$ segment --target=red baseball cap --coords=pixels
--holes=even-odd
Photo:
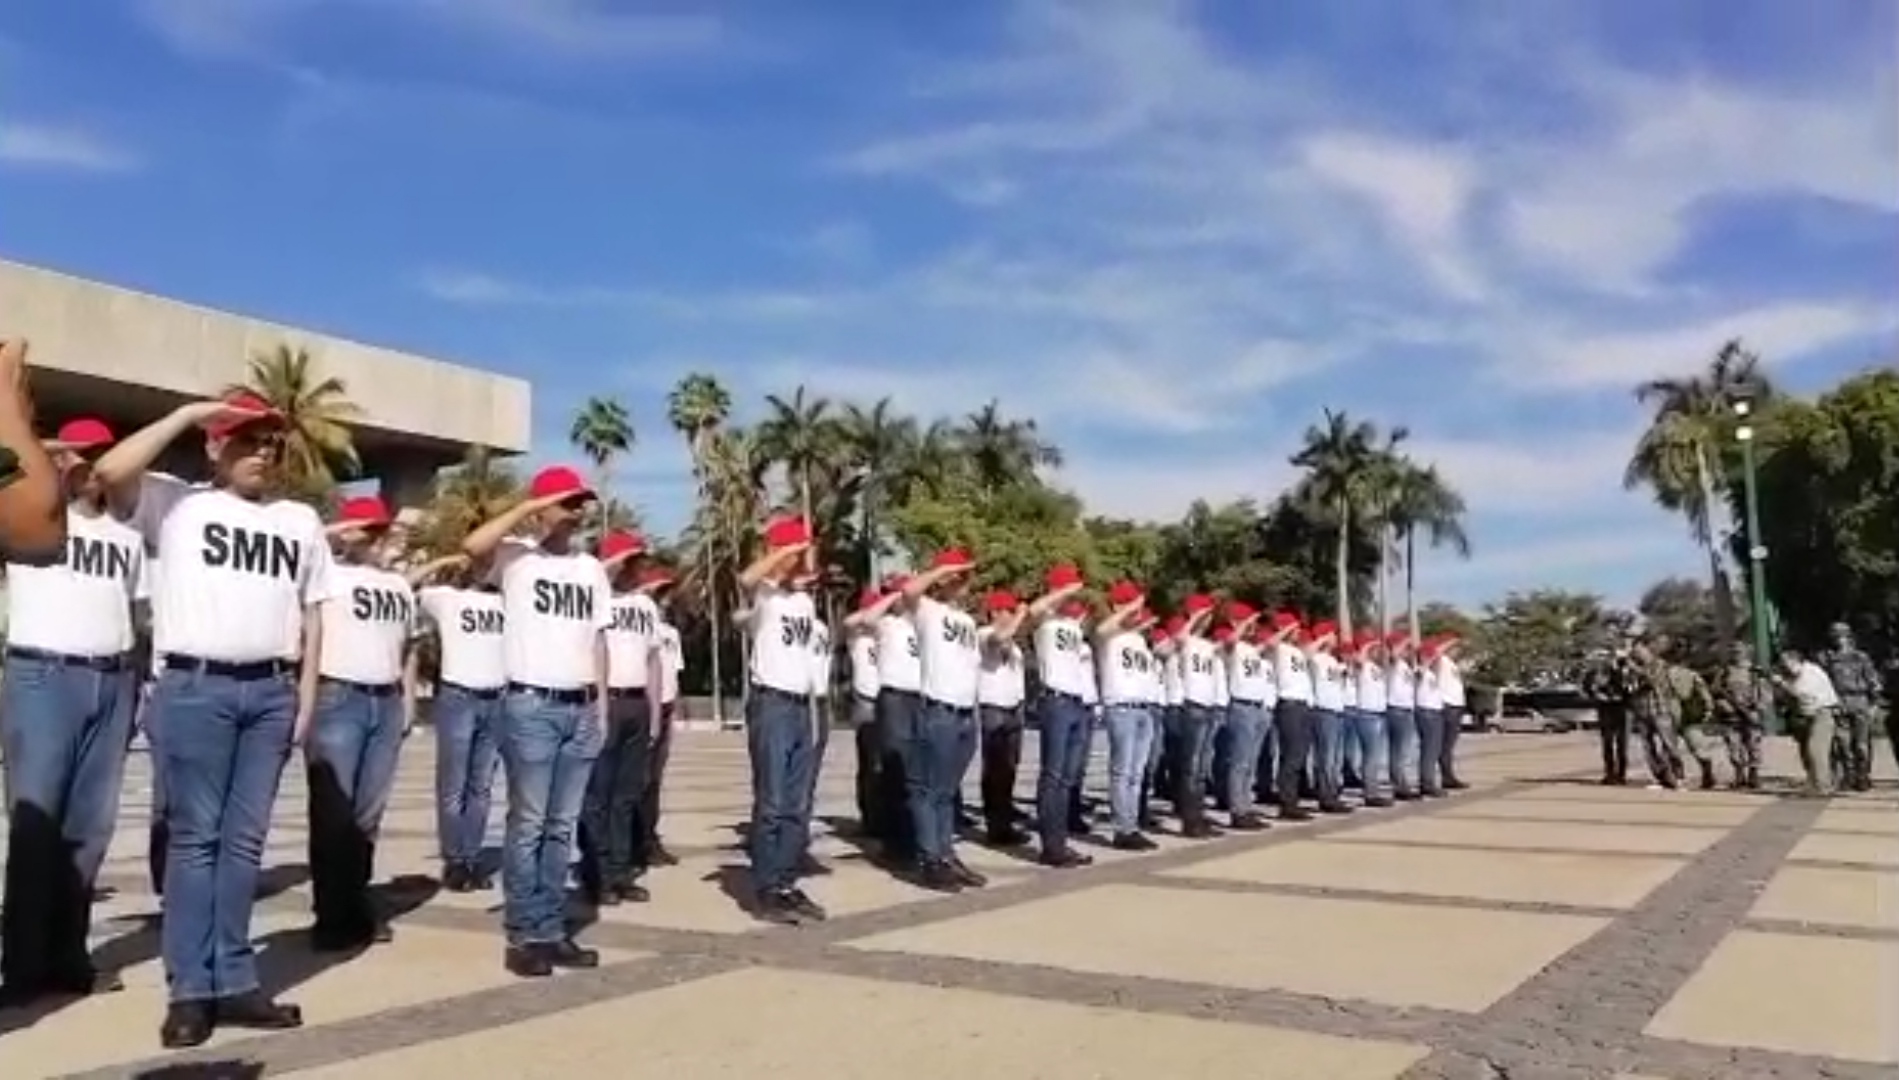
[[[673,585],[677,581],[673,571],[663,566],[651,565],[645,567],[639,572],[638,585],[642,589],[655,590]]]
[[[1179,614],[1168,617],[1164,625],[1164,632],[1170,637],[1178,634],[1185,628],[1186,620]]]
[[[883,591],[873,587],[863,589],[860,593],[858,600],[858,610],[865,610],[881,602],[887,593]]]
[[[1213,628],[1210,636],[1215,642],[1223,644],[1231,642],[1234,636],[1234,628],[1230,625],[1222,624]]]
[[[612,531],[603,536],[599,544],[597,555],[600,560],[609,561],[644,554],[648,549],[646,541],[638,533],[629,531]]]
[[[1237,625],[1257,616],[1258,612],[1248,604],[1242,601],[1234,600],[1227,604],[1225,613],[1228,620]]]
[[[550,466],[539,471],[531,478],[528,494],[532,499],[548,499],[575,496],[593,500],[596,496],[591,487],[576,470],[565,466]]]
[[[1020,605],[1019,599],[1011,592],[1005,589],[996,589],[986,595],[984,602],[985,609],[991,612],[1006,611],[1012,611]]]
[[[1274,631],[1282,631],[1296,629],[1301,625],[1302,620],[1296,613],[1285,611],[1280,611],[1273,614],[1271,618],[1271,626]]]
[[[1401,630],[1393,630],[1386,638],[1386,644],[1393,647],[1407,644],[1409,640],[1409,635],[1407,631]]]
[[[1118,607],[1141,600],[1145,594],[1144,590],[1138,585],[1131,581],[1122,580],[1115,583],[1110,589],[1108,596],[1109,601],[1113,606]]]
[[[342,525],[378,528],[389,526],[393,519],[388,507],[379,496],[370,495],[349,498],[342,501],[338,508],[336,525]]]
[[[1085,582],[1079,569],[1073,563],[1062,563],[1051,568],[1046,574],[1045,581],[1047,591],[1054,592],[1061,589],[1080,586]]]
[[[70,420],[59,428],[54,441],[74,450],[92,449],[111,445],[117,440],[110,428],[102,420],[87,417]]]
[[[938,553],[932,560],[932,569],[962,571],[973,570],[974,560],[964,548],[950,548]]]
[[[911,579],[910,575],[899,573],[893,573],[885,576],[880,587],[886,593],[894,593],[901,592],[909,583]]]
[[[1206,594],[1196,593],[1186,598],[1183,605],[1184,610],[1189,616],[1212,611],[1216,605],[1212,597]]]
[[[257,415],[219,418],[204,425],[206,436],[211,439],[223,439],[244,428],[260,424],[281,425],[285,420],[284,414],[258,395],[249,391],[237,391],[226,395],[221,399],[228,405]]]
[[[767,524],[764,533],[764,538],[768,547],[773,550],[780,550],[809,544],[812,539],[808,524],[800,517],[782,517],[773,520]]]

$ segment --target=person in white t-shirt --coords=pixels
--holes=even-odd
[[[98,419],[69,421],[46,446],[66,495],[66,541],[58,559],[49,565],[9,561],[6,568],[7,641],[4,682],[0,682],[0,728],[10,809],[4,904],[0,904],[0,1007],[28,1005],[48,995],[116,990],[123,985],[115,973],[94,971],[87,952],[95,880],[112,840],[140,675],[133,658],[140,612],[149,590],[144,541],[134,528],[113,513],[90,463],[114,442],[112,432]]]
[[[884,858],[893,865],[913,864],[918,854],[909,802],[910,754],[915,744],[917,719],[921,709],[921,672],[920,649],[914,621],[899,606],[908,577],[894,574],[881,583],[882,595],[846,619],[854,634],[866,634],[868,642],[857,655],[875,659],[877,690],[875,716],[877,760],[874,784],[866,779],[869,797],[861,823],[864,833],[880,842]]]
[[[654,731],[647,775],[642,802],[641,821],[646,833],[643,839],[646,866],[675,866],[679,860],[664,845],[660,830],[663,782],[673,743],[680,692],[680,681],[685,665],[679,629],[668,618],[669,603],[676,577],[670,569],[649,563],[640,569],[638,588],[652,599],[660,614],[657,637],[661,654],[660,715]]]
[[[416,625],[414,592],[404,576],[379,565],[378,548],[393,518],[380,497],[364,496],[344,500],[328,533],[335,560],[331,572],[332,596],[320,606],[323,636],[315,714],[303,748],[309,796],[308,851],[314,917],[310,943],[317,952],[346,952],[391,939],[386,916],[377,910],[369,891],[380,824],[390,796],[413,701]]]
[[[1305,647],[1307,636],[1302,619],[1295,613],[1283,611],[1274,614],[1270,623],[1273,632],[1269,654],[1277,697],[1273,729],[1276,764],[1273,785],[1281,821],[1309,821],[1311,814],[1300,805],[1314,738],[1313,700],[1314,688]]]
[[[1230,686],[1230,657],[1235,638],[1233,626],[1225,622],[1214,622],[1209,628],[1206,635],[1213,645],[1213,705],[1210,730],[1197,766],[1201,784],[1209,804],[1216,808],[1224,807],[1228,802],[1221,778],[1229,764],[1231,749],[1227,720],[1231,701]]]
[[[132,515],[154,560],[151,595],[154,643],[165,667],[152,694],[157,753],[165,785],[168,840],[161,935],[170,1002],[159,1036],[168,1049],[201,1045],[217,1027],[284,1029],[301,1025],[301,1010],[272,1000],[261,987],[249,935],[251,906],[281,775],[293,744],[302,743],[314,716],[325,626],[318,609],[333,596],[330,546],[315,510],[282,494],[282,457],[288,435],[286,419],[254,394],[239,391],[224,400],[186,405],[118,443],[94,464],[95,474],[121,511]],[[170,443],[201,427],[213,480],[199,485],[148,470]]]
[[[1228,605],[1227,617],[1234,631],[1227,657],[1228,699],[1224,754],[1216,755],[1224,768],[1215,767],[1216,781],[1221,784],[1231,829],[1254,832],[1267,826],[1266,818],[1256,811],[1255,799],[1262,746],[1272,730],[1269,700],[1277,703],[1269,668],[1255,638],[1260,613],[1249,605],[1236,601]]]
[[[471,531],[461,548],[477,565],[486,562],[498,584],[503,615],[503,658],[507,685],[503,700],[502,754],[509,793],[502,862],[504,967],[519,978],[545,978],[557,968],[595,968],[599,953],[574,941],[566,920],[566,886],[577,826],[593,764],[602,749],[610,719],[608,633],[613,623],[610,582],[600,559],[583,547],[579,532],[596,495],[575,469],[551,465],[532,476],[525,500]]]
[[[832,690],[836,674],[837,645],[830,626],[821,612],[817,612],[814,599],[814,617],[809,650],[811,669],[811,766],[806,774],[799,814],[811,834],[801,855],[798,870],[799,877],[823,876],[830,870],[811,855],[817,796],[825,756],[836,720]],[[806,566],[794,575],[793,586],[808,594],[819,585],[822,577],[807,559]]]
[[[1100,689],[1109,744],[1109,803],[1113,832],[1112,845],[1119,850],[1151,851],[1157,845],[1140,830],[1141,787],[1156,736],[1151,700],[1151,678],[1158,664],[1140,627],[1145,620],[1145,589],[1130,581],[1119,581],[1108,592],[1109,611],[1092,630],[1098,646]]]
[[[423,585],[417,591],[418,608],[437,640],[438,668],[430,712],[436,751],[437,828],[443,887],[450,892],[464,893],[492,888],[492,878],[481,859],[491,811],[493,787],[499,768],[503,727],[502,700],[507,682],[503,638],[505,618],[499,593],[487,567],[474,567],[464,555],[428,563],[410,574],[410,582]]]
[[[750,688],[746,702],[747,742],[753,780],[753,806],[747,841],[754,891],[753,913],[759,919],[784,925],[821,921],[827,913],[798,886],[799,869],[807,860],[811,829],[810,784],[815,761],[812,641],[819,632],[819,617],[809,591],[812,539],[808,523],[800,517],[775,518],[764,530],[765,552],[742,571],[739,581],[750,597],[748,630],[751,640]]]
[[[1412,801],[1421,798],[1413,781],[1417,775],[1418,727],[1414,711],[1416,700],[1416,671],[1412,661],[1411,639],[1405,631],[1394,631],[1387,637],[1385,671],[1386,679],[1388,771],[1394,798],[1400,801]]]
[[[1443,797],[1446,793],[1440,782],[1439,769],[1442,757],[1444,720],[1442,691],[1439,682],[1438,653],[1439,644],[1435,638],[1425,638],[1418,644],[1414,706],[1414,716],[1418,732],[1418,777],[1420,794],[1426,797]]]
[[[922,707],[910,756],[909,799],[919,855],[916,879],[921,886],[943,892],[986,885],[987,879],[964,864],[955,851],[957,798],[977,740],[976,714],[981,661],[976,622],[966,608],[974,560],[965,550],[952,548],[936,554],[929,568],[905,583],[902,604],[915,622],[920,654]]]
[[[583,898],[596,907],[651,899],[640,879],[646,872],[646,826],[641,820],[655,725],[659,722],[663,660],[659,637],[660,612],[652,597],[637,586],[647,542],[635,532],[615,530],[601,537],[596,553],[610,585],[611,623],[606,632],[607,662],[607,725],[599,754],[593,763],[579,820],[580,884]]]
[[[1074,821],[1074,810],[1090,749],[1093,722],[1087,699],[1093,690],[1094,674],[1087,666],[1082,651],[1088,639],[1083,625],[1089,606],[1075,597],[1085,584],[1079,570],[1071,564],[1059,564],[1046,572],[1044,594],[1029,604],[1026,620],[1032,631],[1032,646],[1039,688],[1035,704],[1039,739],[1039,768],[1036,790],[1036,823],[1040,844],[1039,861],[1051,867],[1069,868],[1087,865],[1093,860],[1073,848],[1070,835],[1086,831],[1086,823]]]
[[[1186,621],[1184,617],[1177,613],[1168,617],[1150,636],[1159,635],[1159,642],[1150,641],[1151,649],[1159,661],[1162,708],[1158,727],[1160,748],[1152,769],[1149,793],[1158,792],[1171,803],[1176,791],[1171,765],[1179,755],[1178,744],[1183,732],[1181,715],[1184,705],[1181,651],[1177,642]]]
[[[1376,808],[1388,807],[1393,803],[1387,792],[1388,773],[1387,756],[1389,751],[1386,735],[1386,674],[1380,661],[1384,638],[1376,631],[1367,631],[1357,637],[1349,665],[1349,675],[1355,683],[1354,707],[1348,711],[1348,725],[1341,768],[1346,779],[1353,780],[1362,792],[1365,806]]]
[[[1182,607],[1184,621],[1176,637],[1182,672],[1182,700],[1179,736],[1174,744],[1175,754],[1169,772],[1175,786],[1175,810],[1181,821],[1183,835],[1200,839],[1220,834],[1206,818],[1206,781],[1200,764],[1209,758],[1207,744],[1213,733],[1219,697],[1216,647],[1206,631],[1215,611],[1213,598],[1204,594],[1189,595]]]
[[[1312,755],[1314,779],[1321,812],[1333,814],[1348,814],[1352,809],[1343,799],[1343,746],[1346,726],[1345,711],[1346,666],[1337,655],[1339,641],[1337,624],[1327,621],[1315,626],[1307,644],[1307,654],[1312,675],[1314,697],[1312,710],[1314,741]]]
[[[856,755],[854,785],[859,828],[866,837],[881,838],[888,834],[882,819],[884,740],[879,722],[878,701],[881,689],[878,622],[885,609],[886,592],[876,588],[865,588],[860,595],[856,609],[843,620],[842,630],[847,642],[851,689],[850,714]]]
[[[1016,637],[1026,616],[1026,607],[1008,590],[993,590],[984,599],[988,622],[978,632],[981,663],[978,684],[978,700],[982,763],[980,784],[983,818],[989,843],[1010,848],[1026,842],[1028,836],[1019,828],[1013,794],[1019,770],[1024,726],[1023,708],[1026,692],[1024,653]]]
[[[1164,774],[1162,770],[1167,757],[1170,732],[1177,732],[1178,724],[1173,714],[1178,693],[1178,678],[1173,672],[1173,636],[1167,625],[1157,625],[1153,612],[1147,611],[1143,618],[1150,654],[1155,662],[1150,678],[1151,707],[1155,720],[1155,737],[1150,745],[1142,786],[1139,825],[1144,832],[1159,829],[1158,819],[1151,808],[1153,792],[1163,789]]]
[[[1436,670],[1439,693],[1443,702],[1442,737],[1439,759],[1439,771],[1442,787],[1448,790],[1463,790],[1470,786],[1459,777],[1456,767],[1456,750],[1467,712],[1466,697],[1461,665],[1455,654],[1461,643],[1455,635],[1446,634],[1439,637]]]

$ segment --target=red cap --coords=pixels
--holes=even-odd
[[[1409,636],[1407,631],[1399,630],[1395,630],[1386,636],[1386,646],[1395,647],[1407,644],[1409,640]]]
[[[1137,630],[1145,627],[1155,622],[1159,616],[1152,609],[1144,606],[1132,614],[1129,619],[1129,626]]]
[[[116,441],[114,434],[103,421],[93,418],[76,418],[65,423],[58,430],[55,441],[75,450],[91,449],[110,445]]]
[[[882,601],[885,593],[877,588],[865,588],[860,593],[858,601],[858,610],[865,610]]]
[[[531,478],[528,491],[529,498],[539,500],[559,497],[580,496],[592,498],[595,494],[579,472],[567,466],[550,466],[539,471]]]
[[[1236,625],[1258,616],[1258,612],[1248,604],[1242,601],[1234,600],[1226,605],[1225,614],[1227,619]]]
[[[808,524],[800,517],[780,517],[768,523],[764,532],[764,538],[768,547],[774,550],[779,550],[809,544],[812,538]]]
[[[1165,622],[1163,629],[1167,636],[1171,637],[1177,635],[1185,628],[1186,622],[1185,618],[1177,614],[1169,617]]]
[[[1131,581],[1123,580],[1113,584],[1109,591],[1108,600],[1115,607],[1120,607],[1141,600],[1145,594],[1144,590],[1138,585]]]
[[[1090,613],[1090,607],[1086,601],[1079,599],[1072,598],[1062,601],[1058,607],[1058,613],[1065,618],[1078,619],[1085,617]]]
[[[615,531],[605,534],[599,543],[597,555],[600,560],[607,561],[640,555],[648,551],[646,542],[639,534],[629,531]]]
[[[1234,637],[1234,627],[1227,624],[1222,624],[1213,628],[1210,637],[1216,642],[1222,644],[1230,643]]]
[[[1019,599],[1011,592],[1004,589],[997,589],[988,593],[984,600],[985,609],[991,612],[1010,611],[1019,606]]]
[[[1213,611],[1215,603],[1212,597],[1206,594],[1197,593],[1191,595],[1184,600],[1183,609],[1186,614],[1190,616]]]
[[[1167,641],[1171,635],[1168,629],[1164,626],[1156,626],[1149,630],[1148,639],[1151,645],[1157,646]]]
[[[1445,640],[1441,637],[1427,637],[1420,643],[1420,653],[1434,656],[1441,652],[1445,644]]]
[[[965,571],[973,568],[974,561],[968,552],[961,548],[950,548],[938,553],[932,560],[931,567],[936,570],[947,570]]]
[[[1282,631],[1296,629],[1301,625],[1302,619],[1295,613],[1283,610],[1274,613],[1271,618],[1270,625],[1274,631]]]
[[[675,584],[676,579],[674,573],[666,567],[658,565],[650,565],[641,569],[638,578],[639,587],[649,589],[657,589]]]
[[[900,592],[907,586],[911,579],[910,575],[898,573],[893,573],[885,576],[880,587],[884,593],[895,593]]]
[[[1051,593],[1065,588],[1081,586],[1084,582],[1083,576],[1078,568],[1072,563],[1062,563],[1051,568],[1044,577],[1047,591]]]
[[[1338,632],[1338,626],[1336,622],[1329,620],[1319,620],[1313,624],[1308,632],[1307,640],[1314,642],[1330,637],[1336,640]]]
[[[222,400],[227,404],[258,415],[252,416],[230,417],[217,419],[203,426],[207,437],[213,439],[222,439],[245,427],[262,423],[282,423],[285,418],[281,411],[273,407],[259,395],[248,391],[238,391],[225,395]]]
[[[383,500],[377,496],[372,495],[348,498],[342,501],[338,508],[336,524],[341,525],[357,525],[369,527],[385,527],[391,524],[392,516]]]

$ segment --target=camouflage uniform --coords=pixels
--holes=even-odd
[[[1840,702],[1834,743],[1835,781],[1841,786],[1860,791],[1871,790],[1873,714],[1881,693],[1881,676],[1870,658],[1849,642],[1822,653],[1816,659],[1832,681]]]
[[[1710,689],[1713,702],[1715,728],[1725,743],[1737,787],[1758,788],[1762,741],[1762,717],[1772,689],[1771,683],[1751,661],[1736,659],[1720,669]]]
[[[1652,660],[1638,667],[1639,679],[1633,705],[1635,728],[1642,740],[1649,771],[1656,781],[1666,787],[1677,787],[1685,769],[1682,747],[1683,729],[1690,723],[1698,725],[1711,710],[1706,685],[1691,670],[1660,660]],[[1711,765],[1711,759],[1702,745],[1695,749],[1696,758]]]

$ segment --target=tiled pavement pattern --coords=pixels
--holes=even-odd
[[[1887,771],[1879,793],[1831,800],[1600,788],[1585,782],[1594,752],[1587,737],[1496,736],[1466,740],[1470,791],[1452,799],[1193,844],[1172,838],[1144,857],[1101,851],[1090,870],[1054,873],[971,845],[968,859],[997,878],[989,889],[938,899],[889,879],[834,835],[817,845],[832,871],[808,887],[835,915],[824,927],[784,929],[753,925],[724,891],[740,881],[731,826],[744,815],[744,744],[733,734],[687,735],[669,776],[667,834],[684,863],[652,874],[653,903],[612,909],[582,936],[607,952],[603,968],[523,985],[500,972],[494,896],[434,895],[425,878],[412,878],[395,943],[339,964],[302,950],[301,789],[293,767],[267,860],[288,890],[261,905],[257,931],[268,981],[304,1006],[309,1028],[272,1036],[223,1036],[197,1053],[162,1056],[154,1041],[162,994],[142,870],[146,768],[135,761],[98,932],[105,959],[127,966],[128,991],[36,1017],[0,1013],[0,1078],[277,1075],[352,1080],[570,1076],[858,1078],[1180,1078],[1211,1075],[1320,1080],[1641,1077],[1659,1080],[1899,1076],[1899,802]],[[431,748],[424,732],[409,745],[380,860],[385,877],[432,873]],[[821,812],[849,813],[849,740],[836,740]],[[1778,745],[1774,765],[1790,772],[1790,753]]]

